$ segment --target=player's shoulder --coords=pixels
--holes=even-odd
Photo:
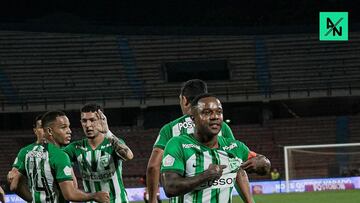
[[[178,125],[176,124],[182,123],[186,121],[191,120],[189,115],[184,115],[168,123],[168,125],[172,127],[173,126]]]
[[[181,134],[180,136],[176,136],[171,138],[168,143],[168,144],[172,145],[170,144],[177,143],[182,143],[191,142],[191,139],[190,139],[188,134]]]
[[[44,146],[48,151],[50,154],[58,154],[65,153],[62,149],[51,143],[46,143]]]
[[[80,139],[80,140],[73,141],[68,145],[64,148],[67,149],[73,148],[75,149],[82,146],[84,147],[87,141],[87,140],[85,137],[84,139]]]
[[[162,131],[167,131],[165,130],[171,131],[173,127],[179,125],[179,123],[181,123],[185,122],[190,119],[191,120],[189,115],[184,115],[180,117],[167,123],[161,127],[160,133],[160,135]]]
[[[223,137],[222,136],[218,138],[219,140],[219,141],[223,147],[227,148],[229,147],[233,149],[234,148],[240,148],[244,146],[245,145],[244,143],[240,141],[235,139],[235,140],[231,138]]]
[[[25,152],[31,150],[36,144],[37,143],[32,143],[20,149],[20,152]]]

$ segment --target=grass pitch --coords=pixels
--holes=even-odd
[[[360,203],[360,190],[342,190],[338,191],[334,191],[314,192],[296,193],[280,194],[256,195],[254,197],[256,203]],[[233,203],[242,203],[240,197],[234,195]],[[168,203],[168,201],[164,199],[163,203]],[[139,201],[135,203],[140,203]]]

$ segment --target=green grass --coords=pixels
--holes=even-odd
[[[256,203],[360,203],[360,190],[344,190],[340,191],[334,191],[316,192],[296,193],[280,194],[258,195],[254,196]],[[233,203],[243,203],[238,196],[233,198]],[[168,201],[161,201],[164,203],[168,203]],[[136,202],[139,203],[141,202]]]

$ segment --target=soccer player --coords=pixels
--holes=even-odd
[[[194,131],[194,124],[190,117],[191,105],[191,101],[199,94],[207,93],[207,85],[204,81],[197,79],[193,79],[184,83],[181,89],[179,98],[180,100],[180,105],[183,115],[183,116],[163,126],[160,131],[159,135],[154,145],[152,153],[148,162],[147,173],[147,188],[149,195],[150,203],[157,203],[157,194],[159,182],[160,170],[161,162],[163,154],[163,151],[168,141],[173,137],[185,134],[192,134]],[[249,155],[249,160],[244,163],[245,169],[251,172],[263,173],[266,171],[270,170],[270,162],[265,156],[251,152]],[[246,173],[244,173],[245,175],[240,177],[237,181],[237,189],[243,200],[247,199],[243,195],[240,190],[248,190],[249,184]],[[226,138],[235,139],[229,126],[224,122],[218,135]]]
[[[195,124],[194,134],[185,134],[172,138],[167,144],[164,153],[161,169],[161,176],[164,189],[167,196],[172,197],[170,202],[183,202],[190,203],[195,202],[199,203],[218,202],[231,202],[232,198],[232,189],[237,176],[243,176],[245,171],[241,168],[241,164],[248,159],[250,151],[242,142],[233,139],[229,139],[218,135],[222,128],[223,116],[223,110],[220,101],[215,97],[209,94],[201,94],[192,101],[191,118]],[[244,196],[249,197],[246,202],[252,202],[250,190],[246,190]]]
[[[21,195],[22,193],[17,191],[20,190],[27,190],[27,183],[25,182],[24,176],[20,176],[19,173],[18,168],[19,170],[21,163],[25,162],[25,157],[28,151],[29,152],[35,145],[43,143],[44,137],[44,132],[41,124],[41,120],[42,114],[38,114],[35,118],[33,122],[33,131],[36,136],[36,142],[26,146],[21,149],[20,150],[13,164],[13,168],[8,173],[7,178],[10,185],[10,190],[15,192]],[[30,197],[20,196],[22,197],[20,198],[27,199],[32,198]],[[19,181],[24,181],[22,184],[19,184]],[[22,186],[26,188],[18,188],[18,186]]]
[[[126,145],[123,140],[119,139],[108,130],[107,122],[100,106],[96,104],[85,104],[81,109],[81,125],[86,136],[83,140],[76,141],[67,146],[64,150],[69,156],[71,161],[78,163],[80,172],[83,180],[83,185],[86,192],[107,191],[110,193],[110,202],[123,203],[128,202],[127,194],[122,181],[122,161],[126,160],[130,160],[133,158],[133,154],[129,148]]]
[[[22,175],[26,175],[31,189],[31,199],[26,199],[27,201],[31,201],[36,203],[47,202],[65,202],[66,200],[71,201],[88,201],[109,202],[109,192],[85,193],[74,187],[73,178],[73,171],[70,160],[66,153],[61,150],[60,147],[67,144],[71,141],[71,133],[69,121],[64,112],[58,111],[51,111],[44,114],[41,121],[45,134],[45,142],[33,146],[31,150],[26,153],[24,161],[20,164],[19,171]]]

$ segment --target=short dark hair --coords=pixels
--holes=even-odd
[[[43,115],[44,114],[39,114],[35,116],[33,122],[33,128],[36,128],[37,126],[37,121],[39,121],[40,119],[40,122],[42,117]]]
[[[101,106],[95,103],[86,103],[80,110],[80,112],[98,112],[96,111],[101,110],[103,112],[104,112]]]
[[[203,80],[197,79],[192,79],[183,83],[180,93],[181,95],[186,97],[189,102],[191,102],[196,96],[200,94],[206,93],[208,92],[207,88],[207,84]]]
[[[203,93],[205,94],[201,94],[195,97],[191,102],[191,106],[194,107],[198,105],[198,101],[203,98],[212,97],[217,98],[215,99],[219,99],[214,95],[209,93]]]
[[[66,114],[64,112],[60,111],[49,111],[47,112],[43,115],[41,119],[42,124],[42,128],[43,126],[44,128],[49,126],[52,122],[56,120],[57,117],[62,116],[66,116]]]

